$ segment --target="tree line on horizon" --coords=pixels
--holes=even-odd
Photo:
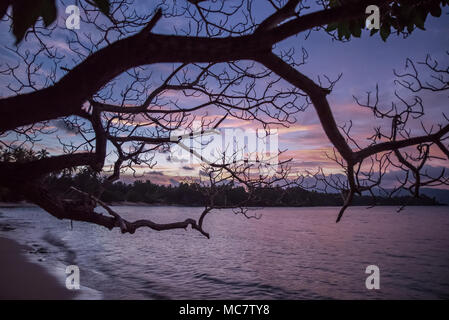
[[[51,192],[58,194],[61,198],[72,199],[77,197],[71,191],[71,186],[88,194],[98,195],[99,200],[108,203],[141,203],[155,205],[206,206],[208,200],[206,194],[210,187],[194,183],[181,182],[177,185],[159,185],[147,180],[136,180],[132,183],[125,183],[121,181],[112,182],[93,171],[88,166],[77,170],[69,169],[48,175],[43,179],[43,183],[48,184]],[[298,186],[284,188],[277,186],[260,187],[255,189],[251,197],[243,186],[225,184],[227,185],[215,186],[221,189],[214,201],[217,206],[232,206],[244,202],[249,206],[262,207],[286,206],[296,207],[319,206],[341,206],[344,201],[339,193],[326,193],[313,190],[307,190]],[[408,196],[385,197],[377,196],[374,203],[371,195],[354,197],[354,205],[441,205],[438,201],[423,194],[420,198]],[[45,158],[49,156],[49,152],[44,149],[36,152],[20,147],[9,150],[0,147],[0,161],[21,162]],[[25,200],[23,196],[0,186],[0,202],[17,202]]]
[[[70,188],[74,187],[90,194],[99,194],[99,199],[104,202],[116,204],[121,203],[139,203],[151,205],[166,205],[203,206],[207,204],[206,187],[196,183],[189,183],[181,182],[177,185],[159,185],[147,180],[137,180],[132,183],[126,183],[119,181],[113,183],[92,173],[89,169],[84,169],[75,174],[66,173],[57,175],[51,175],[45,178],[45,183],[49,185],[53,192],[58,193],[63,198],[74,198]],[[324,193],[313,190],[309,191],[298,186],[285,188],[271,186],[258,188],[253,192],[253,197],[247,202],[249,206],[260,207],[298,207],[321,206],[342,206],[343,200],[339,193]],[[365,206],[376,205],[440,205],[434,198],[423,195],[419,198],[407,196],[401,196],[389,198],[385,197],[377,197],[374,204],[372,196],[359,196],[354,199],[354,205],[361,205]],[[224,185],[216,200],[216,206],[228,206],[237,205],[248,198],[248,192],[241,186],[234,186]],[[4,188],[0,188],[0,202],[15,202],[24,201],[23,197]]]

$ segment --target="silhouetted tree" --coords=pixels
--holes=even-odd
[[[43,180],[49,173],[73,172],[74,168],[85,167],[98,174],[104,169],[107,155],[114,149],[114,164],[108,181],[116,181],[124,169],[133,170],[139,166],[154,166],[154,152],[180,142],[176,130],[184,128],[193,135],[192,120],[201,119],[201,131],[217,128],[227,116],[260,123],[266,129],[276,125],[287,126],[296,121],[294,115],[310,106],[314,108],[326,135],[335,148],[333,159],[341,165],[344,175],[325,176],[323,171],[308,174],[317,180],[317,187],[325,185],[341,192],[343,206],[338,216],[339,220],[356,195],[378,188],[387,169],[393,167],[406,171],[414,180],[402,181],[400,188],[410,188],[418,196],[420,185],[448,184],[445,172],[435,177],[423,172],[424,164],[439,150],[448,158],[447,136],[449,129],[445,115],[437,125],[426,127],[426,134],[415,136],[407,126],[409,117],[424,115],[421,100],[408,101],[398,96],[403,108],[384,109],[371,99],[360,105],[370,108],[375,116],[391,119],[391,132],[377,131],[368,146],[360,146],[350,134],[351,126],[337,127],[328,99],[338,79],[322,78],[317,82],[300,71],[308,56],[304,50],[299,56],[293,51],[278,50],[275,45],[302,32],[323,31],[340,42],[359,36],[364,26],[365,10],[368,5],[378,5],[381,11],[380,35],[385,41],[392,32],[405,36],[424,25],[428,13],[438,17],[448,0],[363,0],[355,1],[323,0],[311,7],[301,0],[267,1],[273,12],[260,21],[254,14],[255,3],[249,0],[238,3],[223,1],[162,1],[155,11],[136,11],[132,1],[79,1],[85,28],[82,34],[54,24],[55,1],[2,1],[0,13],[6,17],[4,23],[13,22],[13,31],[20,43],[9,51],[21,62],[17,65],[3,64],[0,73],[8,79],[11,96],[0,99],[0,133],[5,137],[13,135],[32,146],[43,135],[55,134],[56,130],[66,130],[84,141],[77,144],[61,141],[63,153],[24,161],[26,155],[0,161],[0,185],[21,194],[57,218],[84,221],[132,233],[138,228],[147,227],[158,230],[192,227],[208,237],[201,225],[207,213],[216,208],[232,207],[247,216],[245,205],[254,199],[263,199],[265,205],[280,198],[265,192],[277,184],[280,191],[305,180],[300,176],[293,179],[286,163],[281,163],[275,176],[254,174],[262,163],[230,162],[225,158],[208,163],[203,170],[206,178],[196,189],[207,199],[204,211],[198,220],[191,219],[167,224],[158,224],[148,220],[126,221],[104,203],[101,199],[104,188],[90,180],[87,174],[77,177],[77,183],[87,188],[88,192],[74,188],[73,192],[104,207],[109,215],[97,214],[91,206],[75,205],[50,192]],[[448,69],[440,69],[434,61],[427,60],[427,66],[439,84],[428,85],[420,79],[418,72],[398,74],[398,84],[411,90],[446,91]],[[241,185],[246,192],[246,197],[235,197],[242,201],[234,205],[218,205],[216,201],[226,202],[223,194],[226,184]],[[154,31],[162,21],[186,21],[183,28],[175,28],[171,34]],[[149,187],[136,182],[134,191],[125,197],[141,201],[153,201],[153,196],[136,190]],[[66,53],[62,54],[54,39],[58,33],[68,37]],[[161,82],[152,72],[159,63],[173,64],[170,70],[164,69]],[[187,201],[188,188],[182,186],[169,190],[183,201]],[[174,92],[190,101],[186,105],[169,96]],[[16,145],[9,140],[1,141],[4,147],[14,149]],[[405,151],[413,146],[418,155],[411,155]],[[213,119],[207,116],[212,109],[219,115]],[[6,10],[12,3],[12,15]],[[23,72],[25,77],[17,77],[17,72]],[[43,63],[49,71],[42,72]]]

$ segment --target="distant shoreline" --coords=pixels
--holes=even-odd
[[[125,201],[123,202],[116,202],[106,203],[110,206],[114,207],[118,206],[145,207],[165,207],[163,206],[172,207],[205,207],[202,205],[196,205],[174,204],[159,204],[153,203],[153,204],[142,202],[131,202]],[[39,208],[39,206],[28,202],[22,201],[17,203],[11,202],[0,202],[0,209],[21,208]],[[312,206],[245,206],[251,208],[283,208],[287,207],[296,208],[304,208],[327,207],[340,207],[336,205],[316,205]],[[439,203],[437,204],[412,204],[406,205],[411,207],[418,206],[432,207],[449,206],[444,203]],[[378,204],[374,207],[386,207],[397,206],[399,205],[385,204]],[[364,204],[355,204],[350,207],[370,207],[370,205]]]

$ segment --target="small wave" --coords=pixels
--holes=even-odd
[[[70,264],[75,264],[76,257],[76,253],[61,239],[54,235],[48,232],[46,232],[42,237],[43,240],[52,245],[59,248],[63,249],[63,250],[65,254],[65,261]]]
[[[228,286],[231,290],[242,291],[244,292],[248,299],[252,296],[259,298],[262,296],[266,298],[275,299],[282,299],[303,298],[312,297],[316,299],[328,299],[328,297],[321,296],[317,294],[302,289],[293,291],[277,286],[265,283],[250,282],[248,281],[245,282],[241,281],[232,281],[221,279],[205,273],[201,273],[194,276],[194,278],[204,280],[216,285],[221,285]]]

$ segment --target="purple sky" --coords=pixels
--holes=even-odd
[[[393,101],[394,85],[393,69],[404,70],[405,59],[423,60],[427,54],[447,65],[449,58],[446,53],[449,48],[449,27],[448,10],[446,6],[441,18],[428,17],[426,24],[426,31],[417,30],[405,40],[392,34],[385,44],[377,34],[371,38],[366,30],[360,39],[355,38],[345,43],[334,41],[327,35],[320,32],[312,32],[306,40],[304,33],[289,39],[275,47],[275,52],[283,48],[294,47],[299,53],[302,47],[307,50],[309,57],[306,65],[300,67],[301,71],[314,80],[320,75],[327,75],[334,79],[342,72],[342,77],[335,87],[329,99],[338,124],[342,125],[351,119],[354,125],[353,132],[362,145],[367,143],[366,138],[372,134],[374,125],[389,126],[389,122],[380,122],[375,120],[371,112],[355,105],[352,95],[362,98],[367,91],[374,91],[376,84],[379,85],[381,101],[388,105]],[[321,128],[313,108],[309,107],[305,112],[296,114],[297,121],[287,129],[279,129],[279,148],[288,150],[287,155],[294,158],[294,165],[298,170],[307,169],[316,169],[319,165],[333,172],[338,167],[326,158],[324,153],[332,148]],[[156,156],[158,164],[147,177],[157,183],[170,183],[179,180],[179,176],[196,175],[199,167],[167,161],[165,153]],[[423,96],[426,108],[425,122],[438,122],[441,118],[441,113],[447,109],[447,94]],[[1,22],[0,27],[0,63],[12,63],[17,59],[5,46],[13,47],[14,40],[9,31],[9,23]],[[40,144],[56,154],[61,149],[55,137],[51,135],[43,138]],[[256,128],[256,123],[240,122],[230,119],[222,123],[226,127]],[[155,31],[168,33],[174,22],[162,19]],[[9,82],[9,77],[0,76],[0,95],[5,96],[12,94],[5,88]],[[63,37],[53,40],[55,45],[63,52],[67,51],[67,45]],[[257,7],[256,16],[261,18],[269,14],[268,7]],[[67,141],[78,138],[61,131],[60,136]],[[431,162],[431,166],[448,166],[440,161]],[[167,66],[158,65],[154,68],[162,73]],[[419,123],[415,123],[416,134],[420,134]],[[177,22],[182,26],[183,21],[178,18]],[[60,16],[59,25],[64,22]],[[60,15],[64,14],[60,7]]]

